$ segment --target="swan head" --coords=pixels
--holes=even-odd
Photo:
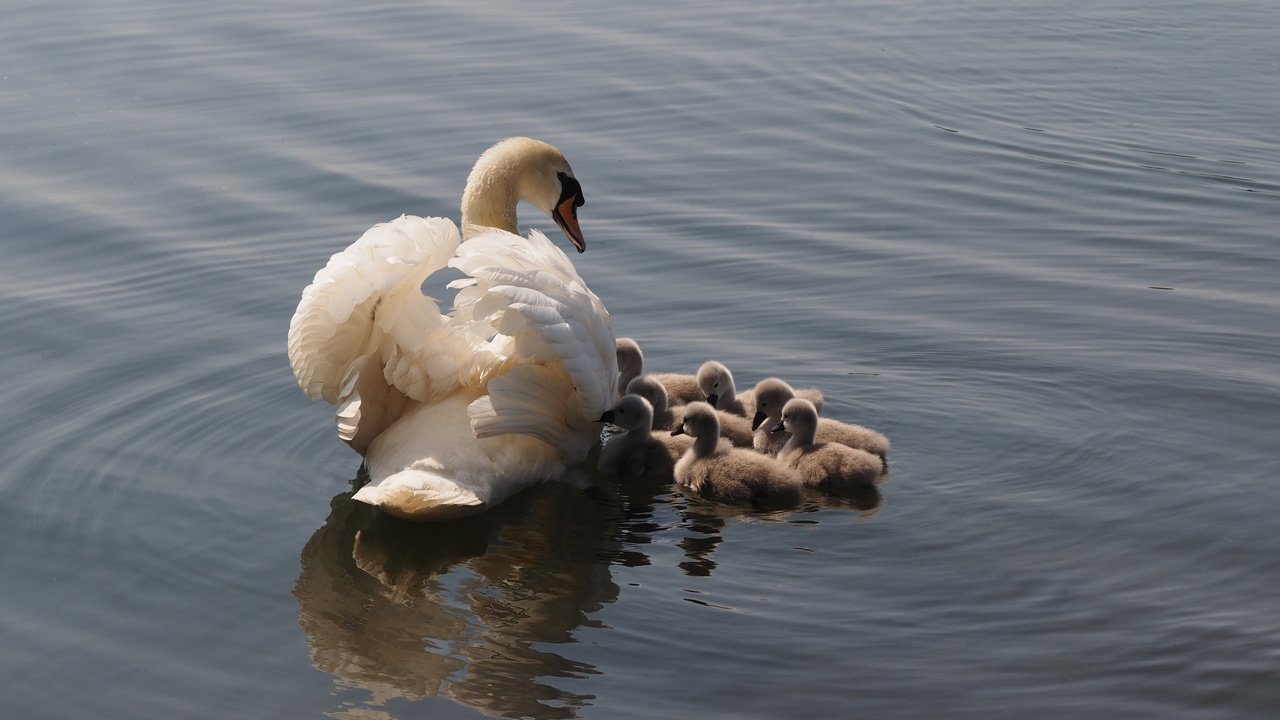
[[[600,421],[609,422],[626,431],[648,430],[652,427],[653,419],[653,411],[649,402],[638,395],[631,394],[625,396],[615,404],[611,410],[605,412],[601,417]]]
[[[793,399],[795,395],[794,390],[790,385],[778,378],[772,377],[760,381],[755,387],[755,399],[757,411],[752,422],[752,430],[757,429],[768,418],[772,417],[777,418],[781,417],[784,407],[789,400]]]
[[[714,408],[706,402],[694,402],[687,405],[681,424],[671,431],[671,435],[687,434],[695,438],[700,438],[710,436],[719,437],[719,419]]]
[[[699,367],[696,377],[700,389],[707,398],[707,402],[713,407],[717,407],[719,399],[732,400],[736,397],[736,391],[732,374],[726,366],[717,361],[712,360],[704,363]]]
[[[781,421],[770,429],[775,432],[784,430],[803,441],[812,442],[816,432],[818,421],[818,414],[815,407],[810,401],[800,398],[795,398],[788,401],[783,408]]]
[[[525,137],[515,137],[501,141],[485,151],[477,161],[469,176],[463,196],[462,208],[464,231],[467,225],[489,226],[516,232],[515,205],[522,200],[543,210],[553,219],[580,253],[585,251],[586,243],[578,222],[577,209],[585,203],[584,194],[567,160],[560,150],[545,142]]]

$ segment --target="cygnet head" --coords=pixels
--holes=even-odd
[[[736,394],[733,377],[728,368],[720,362],[712,360],[704,363],[699,367],[696,377],[699,387],[707,398],[707,402],[715,408],[720,398],[734,398]]]
[[[583,191],[565,157],[556,147],[544,142],[524,137],[514,137],[499,142],[485,151],[477,161],[468,177],[462,200],[462,219],[465,235],[469,226],[493,227],[517,233],[515,211],[516,204],[522,199],[543,210],[554,220],[580,253],[585,251],[585,240],[577,220],[577,209],[585,203]]]
[[[609,422],[627,431],[648,430],[652,427],[653,419],[653,410],[649,402],[638,395],[628,394],[621,399],[609,410],[602,414],[598,422]]]
[[[687,434],[695,438],[700,438],[710,436],[719,437],[719,419],[714,408],[706,402],[694,402],[687,405],[681,424],[671,431],[671,435]]]
[[[662,383],[647,375],[642,375],[632,379],[625,388],[626,395],[637,395],[647,400],[651,406],[655,417],[665,413],[669,404],[669,398],[666,390]]]
[[[795,398],[788,401],[783,408],[782,420],[773,427],[773,431],[785,430],[802,443],[811,443],[815,436],[818,423],[818,414],[814,405],[809,401],[802,398]]]
[[[778,378],[772,377],[756,383],[754,396],[757,410],[752,423],[752,430],[757,429],[768,417],[781,417],[783,409],[787,402],[795,397],[794,389],[790,385]]]
[[[644,362],[643,354],[637,342],[630,337],[616,338],[616,354],[619,377],[622,383],[628,383],[633,378],[637,377],[643,372]],[[618,390],[625,389],[625,385]]]

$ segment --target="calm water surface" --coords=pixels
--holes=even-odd
[[[10,2],[0,25],[0,277],[4,290],[0,435],[0,702],[13,717],[648,718],[652,717],[1255,718],[1280,707],[1277,418],[1280,413],[1280,42],[1280,5],[1268,2],[673,3],[437,4],[172,3],[129,0],[108,4]],[[830,415],[879,427],[894,440],[893,475],[876,496],[766,516],[687,499],[663,485],[587,477],[530,490],[485,517],[438,527],[397,523],[349,500],[360,460],[334,437],[330,410],[297,391],[283,351],[286,328],[301,289],[325,260],[371,225],[403,213],[454,216],[465,174],[481,149],[513,133],[542,137],[564,148],[587,192],[582,224],[592,246],[577,266],[610,308],[618,332],[644,342],[651,367],[688,371],[717,356],[746,384],[772,373],[825,389]]]

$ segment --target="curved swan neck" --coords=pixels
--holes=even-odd
[[[564,202],[564,177],[572,177],[572,171],[561,152],[552,145],[526,137],[513,137],[499,142],[484,152],[474,165],[468,177],[461,204],[463,238],[468,239],[479,228],[493,228],[518,234],[516,207],[521,200],[526,201],[552,216],[558,203]],[[574,182],[579,194],[573,197],[581,204],[580,189]]]
[[[461,204],[461,217],[463,238],[468,239],[479,228],[495,228],[518,234],[516,207],[519,200],[515,181],[508,167],[500,167],[496,163],[486,162],[483,155],[468,177]]]

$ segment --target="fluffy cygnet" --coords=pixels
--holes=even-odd
[[[625,388],[624,394],[637,395],[648,401],[653,411],[653,430],[669,430],[674,427],[672,411],[669,407],[668,395],[664,386],[650,375],[641,375],[632,379]]]
[[[778,460],[784,465],[795,470],[802,478],[806,486],[838,492],[867,487],[874,484],[882,469],[882,459],[866,451],[849,447],[836,443],[815,441],[819,418],[813,403],[798,397],[787,402],[783,410],[782,419],[775,427],[792,434],[778,454]]]
[[[693,445],[674,466],[675,481],[696,492],[710,495],[724,500],[760,504],[788,504],[798,501],[802,482],[797,473],[784,467],[775,460],[753,452],[729,447],[719,435],[719,416],[708,403],[696,402],[688,405],[681,424],[672,433],[686,433],[694,437]]]
[[[717,409],[743,417],[749,417],[747,408],[737,396],[733,375],[725,365],[715,360],[709,360],[700,366],[697,373],[697,382],[708,403]]]
[[[633,477],[654,474],[666,474],[672,471],[674,460],[666,445],[655,437],[651,431],[653,413],[649,402],[638,395],[629,394],[620,399],[613,407],[602,415],[599,421],[612,423],[627,432],[610,436],[600,454],[597,468],[608,474]]]
[[[625,394],[627,386],[635,378],[644,374],[644,355],[635,339],[625,337],[616,339],[616,351],[619,373],[617,391],[620,395]],[[671,373],[650,373],[649,377],[663,384],[667,392],[669,406],[675,406],[704,399],[704,395],[698,386],[696,376]]]
[[[754,431],[753,447],[762,453],[776,455],[790,435],[784,431],[775,432],[771,429],[781,423],[784,406],[794,398],[811,399],[778,378],[768,378],[759,382],[754,389],[756,409],[752,423]],[[858,425],[844,423],[827,418],[819,418],[817,423],[816,442],[832,442],[867,451],[885,460],[891,446],[887,437],[877,431]],[[815,411],[819,409],[815,403]]]
[[[652,429],[670,431],[675,425],[674,419],[677,413],[682,416],[683,406],[674,411],[668,407],[668,399],[665,387],[650,375],[640,375],[630,381],[626,389],[626,394],[639,396],[648,401],[652,408],[653,414]],[[654,438],[663,443],[671,454],[674,462],[692,445],[692,438],[687,435],[673,436],[666,432],[654,434]]]

